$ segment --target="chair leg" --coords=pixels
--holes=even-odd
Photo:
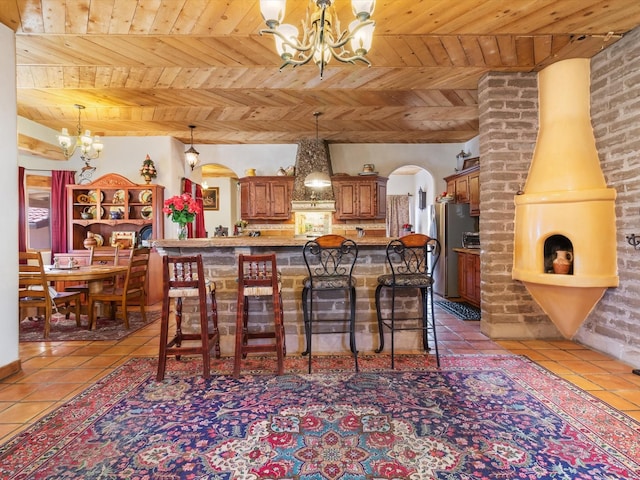
[[[436,324],[434,306],[433,289],[430,287],[428,291],[430,299],[431,314],[432,332],[433,330],[434,347],[436,355],[436,359],[437,367],[440,368],[440,359],[439,354],[437,337],[436,328]]]
[[[274,298],[273,306],[274,320],[275,338],[277,361],[277,375],[284,375],[284,360],[285,348],[284,327],[283,322],[282,299],[280,292],[278,298]]]
[[[428,339],[429,322],[428,311],[429,300],[428,295],[428,290],[425,288],[421,288],[420,291],[421,295],[422,309],[422,321],[423,343],[423,350],[429,353],[430,349]]]
[[[177,297],[175,300],[175,311],[176,331],[173,344],[174,343],[176,347],[181,347],[182,341],[182,332],[181,328],[182,320],[182,297]],[[176,353],[176,360],[181,360],[181,355]]]
[[[211,314],[213,326],[213,331],[211,334],[211,338],[214,339],[214,354],[216,359],[221,358],[220,341],[220,335],[218,325],[217,302],[214,289],[210,292],[211,308]]]
[[[384,335],[382,318],[380,301],[381,293],[383,285],[378,285],[375,291],[375,301],[377,317],[378,326],[379,334],[379,347],[374,351],[377,353],[381,353],[384,348]]]
[[[208,322],[206,302],[206,298],[199,297],[200,332],[201,347],[203,363],[203,379],[210,379],[210,352],[209,341]]]
[[[308,301],[309,297],[309,289],[305,287],[302,292],[302,298],[303,316],[305,336],[306,349],[302,353],[303,356],[309,354],[310,350],[309,311]]]
[[[394,356],[395,352],[395,310],[395,305],[396,289],[393,285],[391,289],[392,290],[391,313],[391,321],[390,325],[391,325],[390,329],[391,333],[391,369],[393,370],[395,367],[395,360]]]

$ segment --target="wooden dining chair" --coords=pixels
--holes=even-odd
[[[19,288],[18,292],[19,308],[19,321],[23,319],[27,308],[35,309],[37,314],[42,311],[44,315],[44,338],[49,338],[51,327],[51,318],[54,308],[59,311],[63,310],[68,319],[72,303],[74,307],[74,313],[77,327],[81,327],[80,304],[82,295],[78,292],[56,292],[49,284],[47,280],[42,257],[40,252],[19,252]]]
[[[102,265],[117,266],[119,257],[119,244],[114,247],[98,248],[91,246],[88,265]],[[80,292],[83,296],[84,301],[88,300],[88,296],[89,288],[87,282],[84,283],[65,287],[65,292]],[[110,282],[104,281],[105,285]]]
[[[150,252],[150,248],[139,248],[135,249],[131,249],[128,261],[128,267],[122,282],[117,279],[110,285],[105,285],[101,292],[89,292],[88,297],[88,303],[90,326],[92,330],[96,328],[97,320],[95,309],[96,303],[110,303],[112,306],[110,314],[114,320],[118,304],[122,313],[123,321],[125,328],[129,329],[128,310],[128,305],[132,300],[136,300],[139,305],[143,321],[146,323],[145,303],[146,303],[145,281],[147,273]]]

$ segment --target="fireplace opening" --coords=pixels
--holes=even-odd
[[[570,239],[563,235],[552,235],[544,241],[544,269],[545,273],[554,274],[562,273],[563,274],[573,275],[573,245]],[[554,260],[558,259],[558,252],[566,252],[560,254],[561,258],[565,258],[569,263],[568,270],[556,267],[554,270]]]

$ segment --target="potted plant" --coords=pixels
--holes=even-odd
[[[178,239],[182,240],[187,238],[187,224],[193,222],[196,214],[201,213],[201,208],[188,192],[183,194],[174,196],[164,201],[163,212],[169,216],[178,226]]]

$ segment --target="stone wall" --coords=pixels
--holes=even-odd
[[[607,184],[617,190],[616,212],[618,271],[620,283],[618,288],[609,289],[578,332],[576,339],[582,343],[610,354],[636,367],[640,366],[640,251],[636,251],[626,240],[627,235],[640,233],[640,29],[636,29],[614,45],[604,50],[592,59],[591,67],[592,77],[591,114],[601,165]]]
[[[559,338],[557,330],[520,282],[512,280],[514,229],[514,196],[525,183],[535,144],[538,126],[537,73],[489,73],[480,80],[478,90],[480,111],[481,199],[480,231],[483,245],[481,259],[482,319],[481,330],[493,338]],[[626,236],[633,233],[640,234],[640,101],[640,28],[636,30],[592,59],[592,121],[603,172],[608,186],[617,189],[616,213],[617,217],[619,288],[609,288],[576,335],[577,341],[634,365],[640,365],[640,272],[640,251],[636,251],[627,243]]]

